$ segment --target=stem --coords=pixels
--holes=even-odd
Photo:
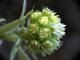
[[[15,43],[11,51],[10,56],[10,60],[14,60],[14,58],[19,48],[19,47],[21,40],[19,38]]]
[[[25,19],[23,18],[26,11],[26,0],[24,0],[23,3],[23,7],[22,12],[20,18],[22,20],[23,20]],[[25,23],[25,21],[23,21],[21,24],[21,28],[22,30]]]
[[[31,14],[33,10],[29,11],[25,16],[26,17],[22,17],[25,18],[23,20],[19,19],[17,19],[5,25],[1,26],[0,27],[0,35],[16,27],[22,22],[24,22],[25,19]],[[23,25],[22,24],[22,26],[23,26]]]
[[[23,3],[23,7],[22,12],[20,18],[22,18],[22,15],[23,17],[26,11],[26,0],[24,0]]]
[[[26,51],[25,53],[21,46],[19,46],[18,54],[19,58],[19,60],[30,60],[29,56],[26,54]]]

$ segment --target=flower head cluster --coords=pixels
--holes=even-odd
[[[31,13],[30,20],[30,24],[28,24],[27,28],[28,29],[24,31],[23,37],[26,41],[27,39],[27,45],[30,52],[35,53],[39,53],[43,55],[50,54],[54,52],[56,50],[61,46],[61,44],[60,37],[61,39],[64,34],[65,36],[65,31],[64,33],[65,29],[65,27],[64,29],[65,25],[61,23],[61,19],[60,19],[58,14],[57,16],[55,12],[50,10],[51,9],[45,8],[41,11],[41,12],[37,10],[37,11]]]

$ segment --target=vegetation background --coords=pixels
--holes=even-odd
[[[38,55],[39,60],[79,60],[78,57],[79,59],[80,51],[80,8],[79,4],[80,4],[78,0],[27,0],[27,7],[26,12],[27,12],[32,9],[32,8],[34,5],[35,3],[35,9],[39,9],[40,10],[45,7],[49,7],[51,9],[55,11],[61,16],[62,20],[63,23],[67,25],[66,30],[66,34],[63,39],[60,39],[63,41],[63,45],[59,50],[55,51],[55,53],[51,55],[46,57],[41,57],[43,56]],[[20,16],[22,9],[22,4],[23,0],[0,0],[0,18],[6,18],[7,21],[2,23],[0,23],[0,25],[3,25],[10,22],[11,21],[18,18]],[[9,60],[9,56],[11,49],[13,45],[13,43],[9,42],[4,39],[5,40],[0,40],[0,60]]]

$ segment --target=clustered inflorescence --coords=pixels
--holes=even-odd
[[[60,41],[60,37],[61,39],[64,34],[65,36],[65,27],[64,29],[65,26],[62,22],[61,24],[61,20],[59,16],[60,15],[58,15],[53,11],[49,10],[51,9],[45,8],[41,11],[36,10],[36,11],[31,13],[29,20],[30,23],[27,25],[27,29],[23,31],[25,32],[22,34],[22,38],[25,40],[27,40],[27,47],[30,52],[35,53],[39,53],[43,55],[50,54],[51,54],[61,46],[62,42]]]
[[[0,26],[0,39],[5,39],[7,40],[15,43],[11,51],[10,56],[10,60],[14,60],[14,58],[16,54],[17,53],[18,53],[19,59],[22,60],[30,60],[29,56],[25,53],[26,50],[31,53],[32,56],[34,60],[37,60],[37,58],[35,54],[36,53],[40,54],[44,56],[46,56],[46,54],[51,55],[56,50],[62,45],[62,41],[59,40],[65,35],[65,26],[67,26],[62,23],[61,22],[61,17],[60,19],[59,15],[55,14],[57,13],[53,11],[48,8],[41,9],[43,10],[41,11],[38,10],[34,11],[32,10],[25,14],[26,8],[26,0],[23,0],[23,8],[20,18],[17,19],[9,23],[2,26]],[[0,18],[0,22],[6,21],[5,20],[4,18]],[[26,19],[28,19],[27,22],[27,26],[25,26],[26,22]]]

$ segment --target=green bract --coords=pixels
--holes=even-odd
[[[64,33],[65,29],[64,27],[67,26],[61,23],[61,20],[58,14],[57,16],[55,12],[50,10],[51,9],[45,8],[41,11],[42,12],[38,11],[32,12],[29,19],[31,21],[28,23],[31,23],[27,25],[27,28],[22,35],[22,38],[25,40],[27,40],[27,46],[29,51],[33,53],[39,53],[43,55],[50,54],[51,54],[61,46],[62,42],[60,41],[60,37],[61,39],[64,34],[65,36],[65,31]]]

